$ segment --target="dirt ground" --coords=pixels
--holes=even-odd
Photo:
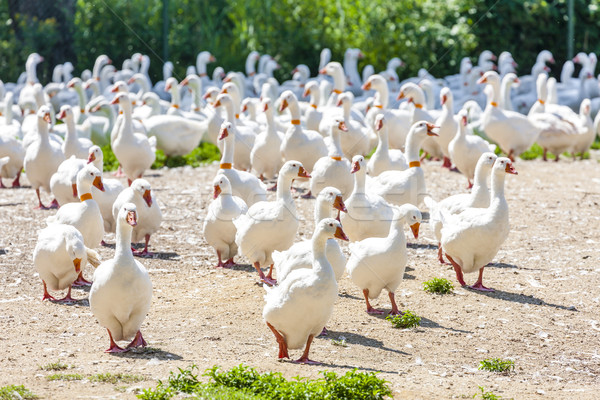
[[[475,292],[455,286],[454,294],[440,296],[423,292],[422,283],[434,277],[445,277],[457,285],[452,268],[438,264],[436,247],[428,225],[423,223],[419,240],[409,237],[408,266],[405,278],[397,292],[398,305],[423,317],[419,329],[395,330],[387,320],[367,314],[361,292],[346,275],[342,278],[328,337],[315,339],[310,357],[324,363],[317,367],[277,361],[277,343],[262,319],[263,289],[257,282],[257,273],[241,258],[241,265],[231,270],[215,269],[216,259],[200,231],[212,191],[209,186],[217,166],[151,171],[148,175],[164,215],[162,228],[150,241],[157,258],[141,260],[150,273],[154,288],[153,303],[141,330],[151,349],[119,355],[104,354],[109,342],[106,331],[97,323],[88,306],[86,290],[74,289],[74,297],[82,300],[73,306],[42,302],[42,284],[31,263],[38,230],[46,225],[44,219],[55,212],[34,210],[35,194],[31,188],[0,190],[0,385],[23,384],[43,399],[109,398],[132,399],[139,388],[153,387],[171,371],[196,364],[201,371],[216,364],[228,368],[243,363],[264,371],[279,371],[289,378],[296,376],[318,377],[321,369],[344,373],[352,368],[382,372],[379,376],[389,381],[396,398],[441,399],[473,397],[480,386],[504,398],[593,399],[600,387],[600,247],[600,164],[595,160],[563,162],[518,161],[515,165],[519,175],[506,176],[506,194],[510,209],[511,232],[492,265],[485,270],[484,283],[497,291],[490,294]],[[146,380],[132,384],[93,383],[87,379],[76,381],[48,381],[46,377],[54,372],[41,371],[40,366],[60,361],[73,367],[65,372],[87,377],[105,372],[141,375]],[[466,180],[459,174],[440,169],[440,163],[431,162],[424,165],[429,194],[438,199],[465,190]],[[477,370],[480,360],[495,357],[515,360],[515,372],[507,375]],[[311,235],[313,200],[296,199],[302,220],[298,240]],[[373,305],[389,310],[389,301],[385,292]],[[104,259],[113,257],[114,246],[98,249]],[[334,345],[332,339],[346,338],[347,347]],[[467,284],[475,282],[476,274],[466,275]],[[301,351],[291,351],[291,357],[299,357]],[[84,271],[89,278],[92,272],[89,265]],[[107,243],[114,243],[114,236],[108,236]]]

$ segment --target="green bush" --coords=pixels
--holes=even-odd
[[[386,320],[390,321],[394,328],[411,328],[420,325],[421,318],[412,312],[406,309],[403,314],[399,315],[387,315]]]
[[[9,385],[7,386],[0,387],[0,400],[32,400],[38,397],[35,395],[23,385]]]
[[[506,373],[514,371],[514,361],[510,360],[503,360],[499,358],[490,358],[480,362],[479,370],[484,370],[492,372]]]
[[[453,287],[452,283],[448,280],[444,278],[432,278],[432,279],[423,283],[424,290],[430,293],[434,293],[445,294],[453,292]]]

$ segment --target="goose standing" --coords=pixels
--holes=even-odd
[[[38,238],[33,254],[33,263],[43,283],[44,291],[42,300],[49,300],[66,303],[76,301],[71,296],[71,288],[81,271],[81,265],[86,265],[88,260],[94,267],[98,266],[100,257],[95,251],[85,246],[83,236],[74,226],[63,224],[53,224],[39,231]],[[48,287],[52,290],[63,290],[68,287],[68,292],[64,298],[57,300],[48,293]]]
[[[458,129],[458,123],[454,117],[453,104],[453,96],[451,90],[445,86],[440,92],[440,102],[442,106],[442,112],[435,122],[435,125],[439,127],[438,133],[437,142],[443,153],[443,167],[451,168],[452,164],[448,147],[449,143],[454,137]]]
[[[15,138],[2,135],[0,135],[0,157],[7,157],[10,159],[0,169],[0,189],[5,187],[2,182],[2,178],[8,178],[13,179],[12,186],[13,188],[20,187],[20,177],[23,167],[25,154],[25,150],[19,140]]]
[[[50,116],[50,108],[44,105],[37,112],[38,123],[37,136],[27,148],[25,153],[24,162],[24,167],[29,181],[31,185],[36,191],[39,203],[37,209],[49,209],[42,204],[40,194],[40,187],[44,188],[47,192],[51,193],[50,184],[50,179],[61,163],[65,159],[60,144],[49,139],[48,125],[51,121]],[[55,198],[50,207],[56,208],[59,206]]]
[[[401,314],[395,301],[395,291],[403,279],[407,260],[406,240],[404,232],[404,222],[409,225],[415,238],[418,238],[419,228],[422,218],[421,213],[414,205],[406,204],[394,210],[394,217],[387,236],[383,238],[379,237],[369,238],[349,244],[350,254],[346,268],[353,282],[362,290],[367,306],[367,314],[383,314],[383,311],[374,309],[368,299],[376,299],[384,287],[388,292],[392,308],[389,315],[397,315]]]
[[[50,180],[50,185],[52,193],[60,206],[73,202],[79,202],[79,197],[77,191],[77,176],[80,170],[87,164],[93,161],[93,165],[101,172],[103,168],[101,148],[95,145],[89,148],[88,158],[82,159],[72,156],[61,163],[56,171],[52,176]],[[97,153],[101,154],[99,158],[95,157]]]
[[[236,228],[233,222],[234,219],[247,212],[248,208],[244,201],[237,196],[233,196],[231,186],[228,178],[225,175],[219,174],[213,179],[213,200],[210,204],[207,210],[207,214],[203,224],[203,233],[207,243],[216,250],[218,261],[217,267],[228,268],[236,264],[233,260],[238,251],[238,247],[235,242]],[[225,264],[221,259],[226,258]]]
[[[138,242],[145,239],[145,246],[142,252],[134,252],[135,255],[148,256],[153,256],[148,250],[148,246],[151,234],[155,233],[159,228],[162,221],[162,214],[155,197],[153,196],[150,183],[144,179],[137,179],[132,182],[130,186],[119,193],[112,206],[112,211],[114,219],[116,220],[123,205],[127,203],[133,203],[136,207],[138,216],[141,220],[133,227],[132,238],[132,243]]]
[[[389,149],[388,134],[387,121],[384,114],[378,114],[375,118],[374,130],[378,133],[378,144],[375,151],[371,157],[367,165],[367,171],[372,178],[386,171],[393,170],[405,170],[409,167],[405,156],[400,149]]]
[[[517,174],[510,159],[502,157],[496,160],[492,169],[490,204],[487,208],[468,208],[459,214],[451,215],[441,213],[443,225],[441,232],[441,243],[444,253],[455,269],[457,279],[462,286],[466,286],[463,277],[463,272],[468,273],[479,270],[479,276],[477,282],[469,288],[481,291],[494,291],[483,286],[482,279],[484,267],[493,260],[502,244],[507,238],[509,231],[509,215],[508,204],[504,196],[504,183],[506,174]]]
[[[443,225],[442,220],[441,213],[444,212],[448,214],[457,214],[470,207],[479,208],[488,207],[490,202],[490,195],[487,183],[487,178],[497,157],[493,152],[485,152],[480,156],[475,169],[475,179],[471,193],[463,193],[450,196],[439,202],[435,202],[430,196],[424,197],[424,201],[430,210],[430,225],[438,242],[438,259],[441,264],[445,264],[443,257],[441,243],[441,230]]]
[[[140,329],[150,307],[152,295],[152,284],[146,268],[138,261],[134,259],[130,245],[133,227],[137,225],[137,211],[135,205],[131,203],[126,203],[120,209],[117,218],[117,226],[115,256],[99,265],[94,274],[94,282],[90,290],[89,298],[90,308],[100,324],[108,330],[110,341],[110,347],[105,351],[111,353],[128,351],[131,347],[147,346]],[[131,343],[124,349],[118,346],[115,341],[126,340],[134,336]]]
[[[254,145],[250,154],[252,169],[259,175],[261,179],[273,179],[283,164],[283,160],[280,154],[280,150],[283,139],[283,135],[276,129],[273,113],[273,107],[269,99],[263,99],[262,103],[267,122],[265,129],[258,134],[254,142]]]
[[[260,275],[261,281],[271,285],[277,282],[272,278],[273,264],[272,253],[276,250],[287,250],[293,243],[299,224],[294,201],[291,194],[291,182],[297,178],[311,178],[299,161],[290,160],[285,163],[279,172],[277,186],[277,196],[275,201],[262,201],[251,205],[247,212],[234,221],[237,230],[235,240],[241,253],[247,257]],[[260,268],[265,265],[270,265],[269,273],[266,277]]]
[[[275,336],[279,347],[278,359],[289,358],[288,349],[294,349],[301,348],[305,343],[305,349],[302,356],[295,363],[318,364],[309,359],[309,352],[312,341],[322,331],[330,317],[338,294],[338,289],[333,270],[326,256],[327,239],[334,237],[343,240],[348,240],[343,231],[340,223],[336,219],[326,218],[317,225],[312,238],[312,251],[314,256],[311,269],[302,268],[294,271],[278,286],[273,288],[267,288],[263,317],[267,325]]]
[[[84,158],[88,156],[89,150],[93,145],[92,141],[86,138],[79,138],[76,130],[73,112],[71,106],[67,105],[63,105],[60,112],[57,116],[57,119],[64,120],[66,127],[65,139],[62,148],[65,158],[69,158],[73,155],[77,158]]]

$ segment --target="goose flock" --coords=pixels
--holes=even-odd
[[[152,284],[146,267],[133,256],[153,257],[149,249],[150,237],[161,229],[162,213],[149,176],[144,177],[160,149],[168,157],[188,154],[203,141],[218,146],[222,157],[212,183],[213,196],[202,226],[203,235],[216,254],[216,267],[232,268],[238,255],[254,266],[266,292],[263,319],[279,344],[278,358],[289,358],[288,349],[305,349],[298,363],[315,363],[309,357],[311,342],[325,329],[338,294],[338,282],[346,272],[365,298],[367,313],[382,314],[369,303],[387,289],[393,315],[401,314],[394,297],[409,260],[405,224],[417,240],[426,205],[429,210],[429,224],[439,245],[438,260],[453,265],[459,285],[466,286],[464,274],[479,273],[472,290],[492,291],[482,283],[484,267],[493,260],[509,233],[509,208],[503,192],[506,175],[517,174],[514,159],[537,143],[557,161],[562,153],[583,154],[594,141],[600,125],[598,80],[594,78],[596,55],[581,53],[563,65],[560,82],[546,74],[555,60],[548,50],[541,51],[529,75],[517,77],[511,53],[482,52],[476,65],[464,57],[459,74],[438,78],[423,70],[415,77],[399,82],[397,70],[404,64],[395,57],[380,74],[370,65],[358,74],[359,49],[347,49],[343,62],[331,61],[331,51],[323,49],[316,77],[306,65],[297,65],[290,80],[279,83],[272,74],[280,66],[271,56],[250,52],[243,73],[216,68],[209,78],[206,65],[217,60],[204,50],[181,83],[173,76],[173,63],[164,63],[164,79],[153,85],[148,75],[149,56],[136,53],[118,70],[106,55],[99,56],[91,69],[74,78],[71,63],[56,66],[51,84],[40,85],[35,68],[44,59],[35,52],[28,57],[25,71],[17,83],[0,83],[0,179],[12,179],[12,187],[20,187],[21,171],[36,193],[37,209],[59,208],[55,214],[46,218],[47,227],[39,231],[32,258],[44,289],[42,301],[73,302],[71,286],[90,285],[89,301],[92,312],[109,334],[111,353],[147,345],[140,330],[152,300]],[[465,176],[470,191],[435,200],[426,191],[427,178],[420,163],[443,159],[442,168],[455,169]],[[314,198],[314,232],[310,240],[295,242],[300,224],[297,208],[312,204],[296,197]],[[117,177],[109,179],[104,175],[102,146],[109,145],[120,165]],[[115,233],[114,257],[103,262],[96,250],[111,233]],[[83,274],[88,263],[95,268],[91,283]],[[53,197],[49,206],[44,205],[41,188]],[[66,290],[66,296],[58,300],[48,292]],[[143,251],[134,251],[131,243],[144,242]],[[582,65],[578,76],[573,78],[574,63]],[[125,348],[116,342],[132,340]]]

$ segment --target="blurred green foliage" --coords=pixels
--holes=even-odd
[[[504,50],[511,51],[519,66],[519,73],[528,73],[538,52],[546,48],[550,49],[559,63],[566,58],[567,0],[449,0],[444,2],[433,0],[378,0],[366,2],[351,0],[168,0],[169,27],[168,40],[169,57],[175,64],[175,77],[182,78],[188,65],[194,65],[197,53],[206,49],[218,58],[209,70],[220,64],[227,70],[243,70],[245,57],[252,49],[275,56],[283,68],[277,72],[278,78],[289,79],[291,68],[300,63],[307,64],[315,75],[320,49],[330,47],[334,60],[341,60],[347,47],[359,47],[365,55],[358,67],[371,64],[378,70],[383,70],[388,59],[398,55],[408,65],[399,72],[402,78],[414,76],[419,68],[428,68],[435,77],[457,72],[460,59],[465,56],[475,57],[485,48],[497,53]],[[73,50],[76,73],[92,66],[97,55],[108,54],[118,67],[136,51],[151,56],[151,77],[154,82],[162,78],[162,14],[163,0],[108,0],[102,1],[60,0],[74,8]],[[0,65],[3,81],[14,81],[23,69],[27,54],[34,50],[49,58],[59,45],[63,27],[54,17],[40,18],[19,14],[15,25],[21,28],[21,34],[16,36],[8,2],[0,2]],[[575,51],[600,52],[600,0],[575,0]],[[26,0],[30,3],[45,4],[46,0]],[[42,80],[50,78],[47,73],[41,76]],[[559,65],[552,72],[559,73]]]

